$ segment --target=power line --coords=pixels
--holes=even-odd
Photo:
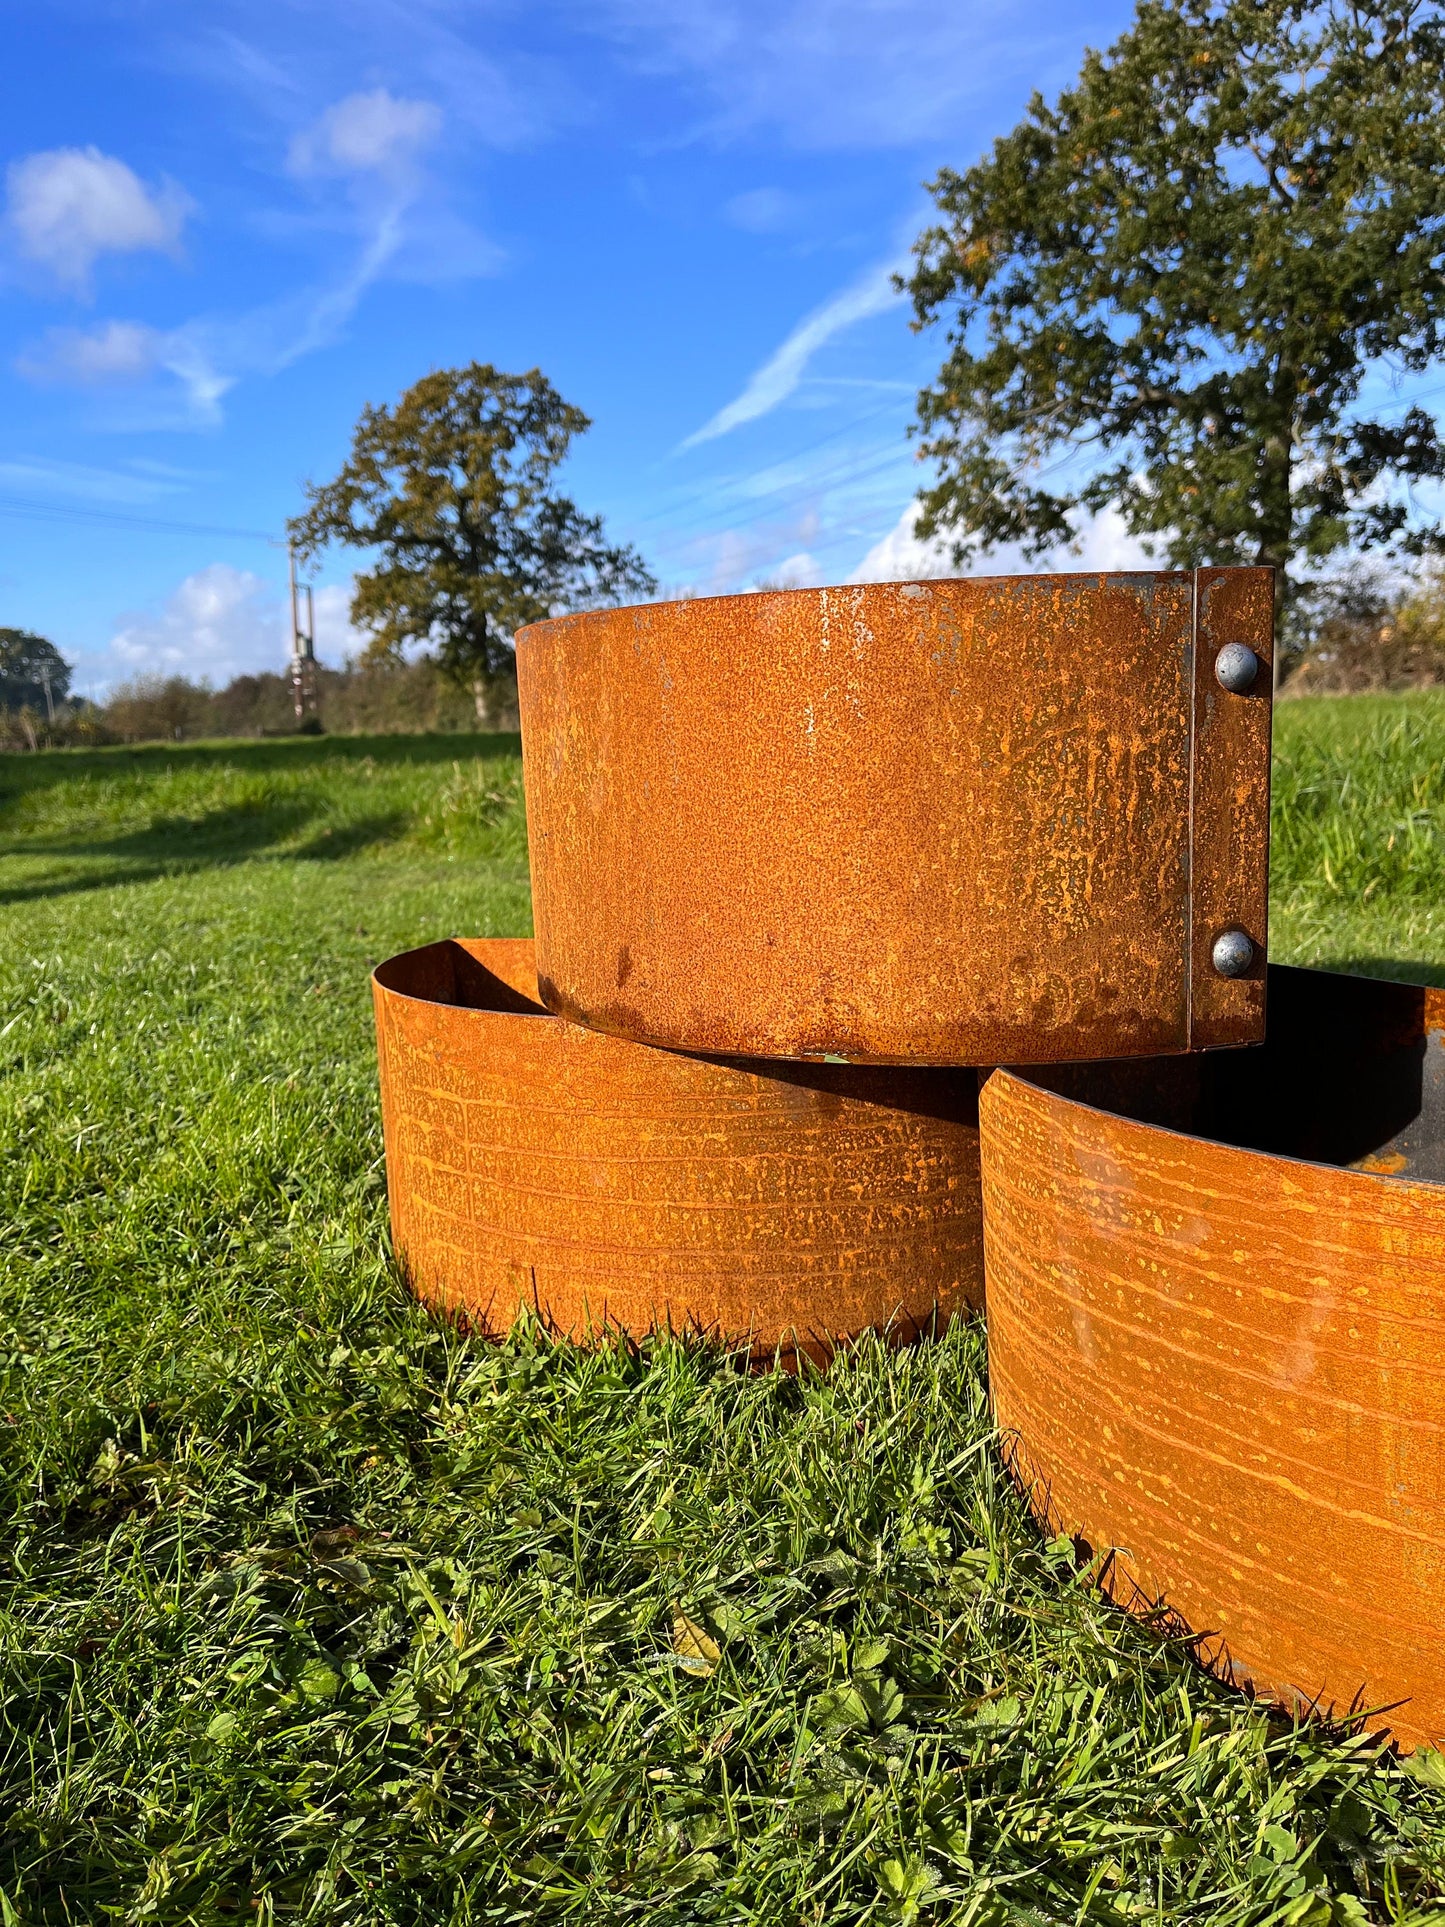
[[[123,512],[54,504],[20,498],[0,497],[0,515],[70,524],[110,526],[134,532],[191,534],[278,543],[280,538],[269,532],[227,526],[191,524]]]

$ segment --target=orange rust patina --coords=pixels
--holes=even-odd
[[[929,1063],[1035,1062],[1178,1052],[1263,1036],[1273,574],[1243,569],[911,583],[779,592],[575,615],[522,630],[517,651],[542,1000],[561,1015],[618,1035],[698,1052]],[[1218,650],[1234,641],[1254,649],[1262,667],[1247,693],[1229,694],[1215,677]],[[1209,953],[1231,927],[1249,935],[1257,960],[1243,978],[1219,976]]]
[[[1408,1747],[1445,1736],[1445,993],[1280,968],[1270,973],[1271,1039],[1259,1052],[990,1077],[980,1098],[992,1398],[1021,1479],[1048,1522],[1116,1555],[1110,1583],[1124,1604],[1168,1603],[1221,1670],[1288,1704],[1366,1710]]]
[[[660,1051],[584,1030],[550,1015],[539,1002],[531,941],[448,941],[392,958],[373,974],[392,1225],[397,1252],[421,1298],[496,1335],[526,1306],[560,1333],[581,1339],[614,1325],[636,1335],[661,1326],[751,1342],[761,1355],[801,1349],[821,1359],[838,1340],[876,1326],[903,1338],[982,1301],[976,1078],[969,1073],[824,1066],[749,1066]]]

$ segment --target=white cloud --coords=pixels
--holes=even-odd
[[[149,190],[128,165],[92,146],[41,151],[11,163],[7,170],[7,226],[14,248],[23,258],[48,270],[62,283],[83,294],[88,293],[92,268],[101,254],[148,251],[177,252],[184,222],[194,206],[181,189],[169,181]]]
[[[370,638],[352,626],[349,610],[354,588],[349,584],[321,586],[314,591],[315,650],[321,659],[335,665],[362,652]]]
[[[961,572],[952,562],[948,544],[935,539],[925,543],[914,531],[920,511],[918,503],[913,501],[904,511],[896,525],[868,550],[848,579],[853,582],[871,582],[934,579],[956,575]]]
[[[159,331],[144,324],[111,320],[89,329],[67,328],[51,330],[39,347],[21,354],[16,365],[21,373],[38,382],[65,381],[87,386],[140,380],[150,375],[158,365]]]
[[[822,572],[816,558],[806,550],[785,558],[768,576],[770,585],[782,588],[800,588],[820,585],[823,579]]]
[[[220,687],[239,673],[284,672],[289,660],[289,617],[280,562],[274,580],[217,561],[185,578],[159,609],[130,615],[113,636],[109,649],[126,674],[180,675]],[[364,640],[349,626],[350,587],[330,584],[315,591],[317,654],[333,664],[358,651]]]
[[[441,109],[429,101],[394,97],[386,88],[349,95],[326,110],[314,127],[294,137],[288,163],[297,174],[324,172],[357,173],[386,172],[407,161],[438,134],[442,121]]]
[[[51,330],[36,347],[21,354],[15,364],[19,373],[39,383],[65,383],[88,387],[135,386],[166,374],[182,389],[189,426],[210,426],[220,422],[220,402],[237,377],[220,371],[206,345],[203,330],[194,325],[163,331],[139,323],[111,320],[89,329],[63,328]]]
[[[285,666],[286,628],[279,588],[251,572],[215,562],[184,579],[159,610],[130,617],[112,638],[110,649],[130,673],[185,675],[189,680],[222,684],[238,673]]]
[[[1044,571],[1115,572],[1155,568],[1160,565],[1128,530],[1119,512],[1109,508],[1078,523],[1075,544],[1060,547],[1041,559],[1027,560],[1017,545],[1003,545],[986,554],[970,555],[961,566],[953,562],[950,542],[937,538],[924,542],[915,532],[920,509],[916,501],[907,507],[893,529],[870,548],[847,580],[854,582],[1028,574]]]
[[[774,410],[796,390],[813,355],[836,335],[854,324],[886,310],[902,298],[893,286],[893,277],[903,264],[892,261],[874,268],[825,303],[799,324],[763,366],[756,371],[739,395],[682,443],[684,449],[710,441]]]

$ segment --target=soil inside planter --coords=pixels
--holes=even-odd
[[[1262,1045],[1193,1056],[1026,1069],[1029,1079],[1062,1095],[1124,1116],[1243,1148],[1394,1177],[1445,1183],[1445,991],[1283,966],[1269,967],[1268,1038]]]

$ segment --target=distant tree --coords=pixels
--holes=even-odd
[[[1432,415],[1421,407],[1360,409],[1366,372],[1419,373],[1441,354],[1445,317],[1445,35],[1438,0],[1139,0],[1133,24],[1106,54],[1088,53],[1079,80],[1051,106],[1036,94],[1023,121],[966,174],[944,169],[930,187],[944,219],[921,235],[910,285],[918,327],[949,316],[948,352],[936,384],[919,397],[923,452],[938,463],[938,482],[922,494],[921,536],[952,535],[958,548],[1019,541],[1034,556],[1069,536],[1075,514],[1111,506],[1176,564],[1316,561],[1341,548],[1425,553],[1442,547],[1440,525],[1412,502],[1411,484],[1445,477],[1445,453]],[[1045,484],[1045,461],[1076,478]]]
[[[1398,572],[1357,561],[1319,581],[1299,629],[1297,652],[1292,658],[1291,691],[1345,693],[1437,686],[1445,681],[1445,575],[1437,563],[1405,579]]]
[[[31,632],[11,627],[0,627],[0,709],[14,713],[26,708],[42,719],[48,719],[51,710],[61,705],[68,695],[72,669],[52,642]]]
[[[377,566],[357,576],[351,619],[372,636],[368,655],[399,660],[407,643],[431,645],[444,672],[475,694],[479,719],[484,719],[495,679],[513,667],[511,640],[516,628],[554,613],[651,595],[657,584],[634,549],[606,542],[601,517],[585,515],[552,482],[573,438],[591,426],[588,417],[563,399],[538,369],[517,377],[477,363],[432,373],[407,390],[394,407],[366,407],[355,430],[350,457],[333,482],[307,487],[308,508],[287,526],[301,559],[311,559],[332,542],[380,551]]]
[[[193,740],[207,735],[214,699],[212,691],[181,676],[152,674],[140,675],[113,688],[101,713],[108,730],[123,742]]]

